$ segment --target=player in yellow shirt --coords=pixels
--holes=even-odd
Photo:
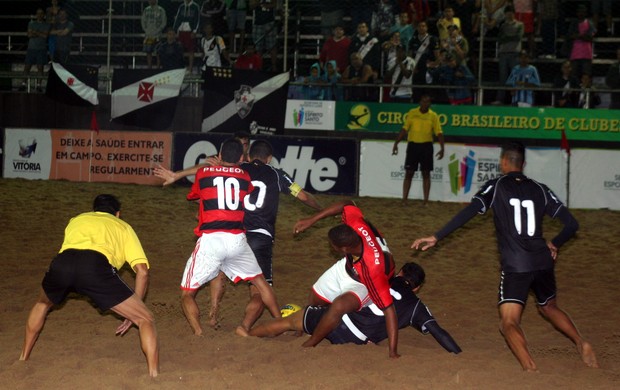
[[[431,103],[431,99],[429,95],[423,95],[420,99],[419,107],[408,112],[406,120],[393,146],[392,155],[398,154],[398,143],[406,137],[408,142],[407,147],[405,163],[405,177],[403,183],[403,204],[408,199],[412,178],[419,166],[422,174],[424,203],[426,205],[428,201],[431,186],[430,173],[433,169],[433,148],[434,136],[439,141],[441,148],[436,155],[440,161],[443,157],[444,151],[444,139],[438,115],[430,109]]]
[[[54,258],[42,282],[42,290],[38,299],[31,311],[27,321],[25,337],[20,360],[27,360],[44,325],[47,314],[53,306],[61,304],[66,298],[69,292],[75,292],[89,297],[102,311],[111,310],[126,319],[116,330],[116,334],[124,335],[134,323],[139,329],[141,347],[145,355],[150,376],[158,376],[159,364],[157,335],[153,315],[143,302],[147,289],[149,264],[140,242],[132,227],[120,219],[120,203],[114,195],[102,194],[96,197],[93,204],[93,212],[83,213],[71,219],[65,230],[64,240],[58,255]],[[125,263],[129,264],[136,273],[135,292],[128,287],[116,273]]]

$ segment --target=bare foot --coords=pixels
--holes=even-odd
[[[597,361],[596,356],[592,347],[588,342],[582,342],[581,346],[577,348],[581,355],[582,360],[588,367],[595,368],[600,368]]]
[[[235,331],[236,334],[243,337],[249,337],[250,335],[248,331],[242,326],[238,326]]]
[[[211,310],[209,314],[209,318],[208,322],[209,326],[215,330],[218,330],[220,327],[220,325],[218,317],[218,308],[211,308]]]

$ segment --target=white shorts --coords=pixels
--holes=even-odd
[[[247,242],[245,234],[236,234],[221,232],[217,232],[202,235],[197,241],[194,251],[187,262],[181,283],[182,290],[195,290],[216,277],[220,271],[224,272],[229,279],[235,283],[244,280],[250,280],[263,273],[250,247]]]
[[[352,292],[357,296],[360,302],[360,308],[367,306],[372,303],[365,285],[354,280],[346,271],[346,257],[336,263],[322,274],[313,286],[313,291],[326,302],[331,303],[339,296],[346,292]]]

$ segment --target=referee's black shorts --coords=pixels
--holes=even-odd
[[[75,292],[89,297],[103,311],[110,309],[133,295],[133,290],[127,286],[117,274],[116,269],[110,264],[105,256],[97,251],[69,249],[57,255],[53,260],[42,282],[42,287],[48,298],[55,304],[61,304],[70,292]]]
[[[434,160],[433,151],[433,142],[420,143],[408,142],[407,146],[405,162],[405,170],[418,171],[416,170],[425,171],[432,171],[434,167],[433,164]]]

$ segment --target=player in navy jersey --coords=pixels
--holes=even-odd
[[[390,291],[393,298],[398,320],[398,327],[402,329],[410,326],[424,334],[430,334],[448,351],[456,354],[460,353],[461,349],[448,332],[443,329],[432,315],[430,311],[416,295],[424,282],[425,274],[421,266],[412,262],[404,265],[392,282]],[[357,344],[378,343],[387,339],[384,313],[373,304],[358,311],[344,315],[339,325],[325,337],[333,344],[353,343]],[[275,337],[287,331],[302,331],[308,334],[312,334],[323,315],[327,312],[328,306],[308,306],[303,310],[299,311],[287,317],[275,319],[252,328],[245,336],[270,337]]]
[[[575,218],[548,187],[523,175],[522,171],[525,160],[525,147],[516,142],[503,146],[500,161],[500,168],[503,175],[484,184],[469,204],[433,236],[416,239],[411,248],[426,250],[474,217],[477,213],[484,214],[488,209],[493,208],[498,245],[501,258],[501,275],[498,300],[500,319],[500,332],[525,371],[537,371],[537,367],[529,352],[524,333],[520,325],[522,313],[530,290],[535,293],[539,312],[559,330],[574,342],[583,361],[588,367],[599,367],[591,345],[583,339],[568,315],[558,307],[554,267],[559,248],[575,234],[579,226]],[[551,241],[546,242],[542,233],[542,221],[545,214],[561,221],[564,227]]]
[[[199,200],[199,222],[194,231],[198,237],[195,248],[186,265],[181,284],[182,291],[182,305],[184,313],[195,335],[203,335],[199,319],[199,310],[195,298],[198,290],[201,286],[217,277],[221,271],[232,281],[236,283],[242,280],[251,281],[258,291],[262,300],[274,317],[280,317],[279,305],[271,287],[266,281],[254,255],[246,240],[244,222],[245,211],[244,198],[255,189],[248,174],[238,166],[243,154],[243,146],[239,140],[229,139],[222,144],[219,156],[222,165],[204,167],[198,170],[195,181],[187,196],[188,200]]]

